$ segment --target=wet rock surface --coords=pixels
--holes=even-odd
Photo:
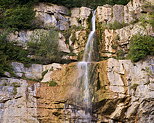
[[[154,119],[153,109],[154,111],[154,58],[149,56],[147,58],[136,63],[133,63],[129,60],[118,60],[110,57],[114,57],[116,52],[121,49],[127,52],[129,48],[130,39],[135,34],[150,35],[154,34],[151,26],[147,24],[144,28],[140,23],[130,24],[132,22],[139,18],[142,11],[142,6],[144,2],[140,0],[134,0],[125,5],[116,5],[112,6],[108,5],[100,6],[96,8],[97,23],[103,23],[108,24],[117,21],[120,23],[128,23],[128,25],[119,29],[111,30],[113,29],[105,29],[97,39],[99,40],[99,55],[103,57],[108,57],[109,59],[91,63],[90,73],[91,73],[90,77],[91,81],[89,85],[91,94],[92,110],[92,117],[90,120],[95,123],[105,122],[107,123],[111,122],[128,123],[153,123]],[[33,64],[28,67],[21,63],[17,62],[12,62],[13,69],[16,76],[14,78],[10,73],[5,72],[6,77],[0,78],[0,123],[62,123],[85,122],[84,115],[85,109],[82,104],[83,96],[81,94],[84,90],[81,86],[82,82],[78,83],[77,77],[78,75],[77,63],[63,64],[54,63],[47,65]],[[48,28],[53,28],[58,30],[59,39],[58,39],[60,51],[67,53],[74,53],[78,59],[81,59],[89,31],[89,17],[90,19],[92,9],[85,7],[69,9],[65,7],[52,4],[47,4],[41,3],[34,7],[36,13],[37,21],[42,29],[18,31],[9,35],[9,41],[18,41],[26,47],[26,43],[30,41],[32,34],[38,41],[39,34],[45,33],[49,32]],[[65,31],[71,34],[67,37],[64,33]],[[153,5],[153,0],[146,0],[151,2]]]

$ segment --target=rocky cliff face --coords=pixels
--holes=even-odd
[[[95,63],[92,70],[95,75],[93,78],[93,83],[91,83],[91,87],[93,92],[93,113],[98,115],[97,120],[99,122],[108,122],[112,120],[115,121],[132,123],[136,122],[151,123],[153,122],[153,108],[154,82],[153,84],[154,71],[153,66],[154,62],[153,57],[149,57],[146,61],[142,61],[137,63],[133,63],[129,60],[122,60],[110,59],[103,61]],[[30,122],[34,123],[41,122],[47,123],[46,122],[52,123],[53,121],[58,123],[66,121],[73,122],[74,117],[73,116],[72,106],[75,105],[74,99],[78,94],[80,92],[80,88],[77,88],[76,78],[77,74],[77,69],[76,62],[59,68],[54,69],[50,74],[49,81],[54,81],[58,84],[55,86],[49,86],[49,83],[38,83],[31,80],[27,80],[11,78],[1,78],[1,122],[7,123],[12,121],[17,122]],[[64,107],[69,104],[66,109]]]
[[[152,26],[148,24],[144,26],[139,22],[136,21],[142,16],[142,13],[148,13],[148,10],[144,10],[143,7],[147,2],[141,0],[133,0],[125,6],[119,5],[109,6],[111,5],[98,6],[96,12],[97,20],[96,18],[97,27],[96,31],[97,35],[98,54],[100,57],[100,61],[91,63],[91,83],[89,84],[92,95],[93,118],[94,122],[102,123],[100,122],[139,123],[152,123],[154,120],[154,116],[153,112],[154,108],[154,57],[152,56],[140,61],[136,63],[133,63],[129,60],[121,60],[113,59],[117,56],[116,52],[121,50],[126,53],[129,49],[130,40],[132,36],[136,34],[149,35],[153,36],[154,34]],[[79,101],[82,96],[80,94],[81,88],[79,88],[79,84],[76,80],[78,75],[77,63],[63,64],[54,63],[49,65],[33,64],[27,68],[24,64],[16,62],[12,62],[12,66],[14,71],[14,77],[7,73],[6,74],[7,77],[0,78],[0,122],[5,123],[62,123],[66,122],[70,123],[75,121],[81,117],[78,115],[83,113],[83,109],[82,105],[76,105],[75,98]],[[68,59],[80,59],[82,56],[90,28],[90,21],[92,9],[85,7],[69,9],[63,6],[41,3],[34,7],[36,13],[36,23],[39,23],[41,29],[19,31],[9,35],[9,40],[12,41],[16,40],[25,47],[27,42],[31,41],[32,37],[35,37],[38,41],[41,34],[47,34],[52,28],[56,29],[59,33],[58,41],[60,50],[66,53],[73,53],[78,57],[64,56]],[[118,29],[104,28],[104,26],[115,22],[116,22],[126,25]],[[153,5],[154,4],[152,0],[146,0]],[[65,35],[69,32],[69,36]],[[103,58],[109,58],[106,60]]]

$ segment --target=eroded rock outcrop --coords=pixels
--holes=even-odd
[[[45,27],[46,28],[54,27],[59,29],[62,30],[67,30],[69,27],[69,19],[68,14],[69,16],[69,11],[66,7],[62,6],[59,6],[54,4],[50,4],[40,3],[40,4],[34,7],[34,9],[36,12],[36,19],[37,17],[36,23],[37,23],[41,26]]]
[[[128,51],[130,42],[130,40],[133,36],[138,34],[143,35],[153,35],[153,30],[151,25],[147,25],[144,27],[140,24],[142,23],[138,23],[124,27],[120,29],[112,30],[114,29],[105,29],[103,33],[102,34],[102,42],[100,44],[100,48],[101,56],[108,56],[106,57],[114,56],[114,53],[119,50],[123,49],[124,51]]]
[[[94,122],[99,122],[140,123],[152,123],[154,120],[153,109],[154,111],[154,57],[150,57],[137,63],[133,63],[129,60],[118,60],[108,57],[115,57],[118,50],[128,51],[131,37],[135,34],[149,35],[153,35],[152,26],[148,24],[143,26],[141,23],[133,23],[120,29],[104,29],[97,38],[99,41],[99,52],[100,56],[110,58],[102,61],[89,63],[91,65],[90,69],[91,75],[90,74],[91,83],[89,84],[92,97],[92,102]],[[81,92],[85,91],[81,88],[82,82],[76,83],[78,82],[77,78],[78,74],[77,63],[63,64],[63,65],[55,63],[48,65],[33,64],[28,67],[21,63],[17,62],[13,62],[12,65],[16,77],[11,78],[11,74],[7,72],[4,74],[9,78],[0,78],[0,122],[7,123],[53,123],[75,122],[83,113],[84,109],[81,102],[82,98]],[[39,23],[41,28],[46,28],[44,29],[28,30],[12,33],[9,38],[12,41],[16,40],[25,45],[32,38],[38,41],[40,35],[49,33],[49,28],[56,28],[61,33],[58,33],[59,50],[69,54],[71,52],[78,56],[82,56],[89,30],[89,20],[92,9],[86,7],[74,8],[69,11],[66,7],[57,5],[41,3],[34,7],[37,19],[35,23]],[[115,6],[106,5],[97,7],[96,14],[98,24],[104,23],[107,24],[112,23],[116,21],[120,23],[130,23],[136,21],[140,16],[143,11],[142,4],[144,3],[140,0],[133,0],[125,6],[121,5],[113,5]],[[63,34],[65,30],[70,33],[69,37]],[[69,31],[69,27],[75,27]],[[100,30],[97,28],[96,34]]]
[[[129,23],[135,21],[138,17],[139,19],[140,14],[142,10],[142,6],[144,2],[140,0],[134,0],[128,3],[128,4],[124,6],[125,5],[119,5],[109,6],[111,5],[98,6],[96,10],[97,10],[97,13],[96,13],[98,20],[99,24],[100,22],[105,23],[112,23],[116,21],[122,23]]]
[[[91,70],[91,81],[90,86],[93,98],[92,97],[93,107],[93,113],[99,116],[94,120],[98,122],[103,122],[116,121],[129,123],[140,122],[147,122],[151,123],[153,120],[153,108],[154,102],[153,98],[154,92],[153,86],[154,76],[154,61],[152,56],[147,59],[137,63],[133,63],[129,60],[117,60],[112,58],[99,62],[92,63]],[[77,65],[76,63],[72,63],[67,65],[52,64],[43,66],[43,70],[53,71],[48,81],[55,82],[58,84],[51,86],[50,83],[39,83],[21,79],[9,78],[1,78],[0,82],[1,88],[1,97],[0,101],[1,105],[1,123],[8,123],[13,121],[17,122],[34,122],[32,123],[45,122],[52,123],[53,121],[57,123],[62,123],[65,121],[72,122],[77,114],[73,114],[73,109],[75,110],[76,101],[76,97],[82,97],[79,92],[82,90],[76,80],[78,75]],[[70,105],[66,109],[66,105]],[[81,98],[78,98],[79,103]],[[81,108],[79,112],[82,112]],[[80,106],[78,104],[78,109]]]
[[[71,25],[80,26],[86,28],[88,28],[88,20],[91,13],[92,9],[86,7],[82,7],[80,8],[74,8],[71,10],[71,14],[70,23]]]
[[[12,41],[16,41],[21,45],[25,47],[27,47],[27,42],[31,42],[29,41],[35,42],[39,42],[41,39],[41,41],[44,40],[48,37],[49,37],[49,36],[52,31],[52,30],[36,29],[32,31],[29,30],[23,31],[16,32],[18,31],[14,32],[16,33],[11,33],[8,37],[9,40]],[[57,31],[58,35],[57,40],[56,40],[58,43],[58,47],[59,49],[57,50],[62,51],[68,53],[70,52],[69,46],[66,44],[66,40],[62,33],[58,32]],[[51,41],[52,43],[52,39],[48,39]]]

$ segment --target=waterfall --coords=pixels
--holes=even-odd
[[[95,12],[94,10],[93,15],[91,20],[92,26],[92,30],[89,35],[88,38],[85,48],[85,51],[84,52],[82,61],[77,63],[78,67],[79,75],[78,79],[79,78],[78,82],[83,83],[82,86],[83,84],[83,92],[82,97],[83,95],[83,100],[82,104],[84,108],[85,113],[83,114],[82,118],[84,118],[84,122],[89,123],[91,122],[92,116],[91,118],[92,108],[92,104],[91,100],[90,87],[89,88],[90,82],[90,77],[89,79],[90,73],[90,62],[94,61],[93,57],[94,49],[93,45],[95,32]]]
[[[95,15],[95,11],[94,10],[93,15],[91,20],[92,26],[92,30],[89,35],[88,38],[85,48],[84,55],[83,56],[83,60],[81,61],[86,62],[91,62],[92,60],[92,53],[94,52],[93,43],[95,32],[95,27],[96,29],[95,22],[95,17],[96,19]]]
[[[70,118],[67,119],[66,117],[66,122],[70,119],[69,123],[70,122],[77,123],[94,123],[94,117],[92,113],[92,89],[91,85],[93,81],[94,80],[90,80],[91,75],[90,71],[92,66],[91,62],[92,62],[96,61],[94,49],[95,29],[95,11],[93,11],[92,20],[91,18],[92,29],[88,36],[88,39],[85,48],[82,61],[77,63],[78,76],[77,77],[74,83],[74,89],[73,87],[70,93],[73,95],[70,98],[70,102],[67,103],[69,104],[65,104],[65,113],[67,116],[67,111],[70,112]]]

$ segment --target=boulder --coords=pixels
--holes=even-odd
[[[52,81],[52,77],[51,79],[52,75],[52,73],[57,70],[61,70],[62,66],[63,65],[56,63],[52,63],[54,64],[44,65],[43,66],[43,71],[47,73],[43,76],[43,78],[41,82],[48,82]]]
[[[76,36],[72,38],[75,38],[75,42],[72,44],[73,52],[77,54],[78,54],[84,50],[88,36],[87,38],[87,32],[84,30],[80,31],[76,31],[74,35],[71,36]],[[71,41],[70,42],[71,44]]]
[[[113,12],[113,18],[112,22],[116,22],[114,21],[121,23],[125,22],[124,21],[124,6],[122,5],[114,5],[112,10]]]
[[[38,22],[36,23],[40,23],[43,22],[41,23],[43,24],[38,26],[49,28],[47,27],[56,27],[57,25],[57,21],[54,15],[51,15],[47,13],[40,12],[36,12],[36,17]]]
[[[110,23],[112,21],[113,15],[112,6],[108,5],[103,5],[105,6],[98,6],[96,10],[96,11],[97,22],[101,23],[100,22],[106,23]]]
[[[59,34],[59,41],[58,39],[59,45],[59,50],[67,53],[70,53],[69,47],[65,42],[66,40],[64,36],[60,33]]]
[[[151,35],[153,34],[153,30],[151,25],[147,24],[144,28],[141,24],[142,23],[137,23],[135,24],[134,24],[124,27],[120,29],[113,30],[109,29],[105,29],[104,32],[103,34],[102,32],[102,43],[101,41],[100,46],[101,56],[109,57],[111,56],[115,56],[112,54],[116,52],[116,51],[121,49],[122,48],[124,49],[122,50],[128,51],[129,47],[130,40],[133,36],[134,35],[138,34],[145,35]]]
[[[60,6],[53,4],[40,3],[34,7],[34,10],[39,12],[52,13],[58,13],[66,15],[68,15],[69,10],[65,7],[64,6]]]
[[[80,7],[82,8],[75,8],[71,9],[71,13],[70,24],[71,26],[75,25],[76,26],[80,26],[84,28],[88,28],[88,19],[90,15],[92,10],[90,8],[84,7]]]
[[[31,41],[35,42],[39,40],[40,40],[40,38],[42,39],[49,35],[50,31],[51,30],[38,29],[36,29],[32,31],[29,30],[25,31],[21,31],[14,33],[16,34],[12,33],[8,36],[8,37],[10,41],[18,41],[18,43],[25,47],[27,47],[26,44],[27,42]],[[58,33],[59,38],[58,38],[57,42],[58,41],[59,46],[59,50],[65,52],[69,53],[70,52],[68,44],[67,46],[65,40],[66,42],[66,40],[64,36],[63,37],[62,33]],[[64,28],[66,27],[62,24],[60,25],[61,27],[59,28]],[[66,22],[66,26],[68,26],[67,24]]]
[[[39,4],[34,7],[34,11],[36,11],[36,21],[37,25],[40,25],[40,27],[45,28],[49,28],[53,27],[58,29],[61,30],[67,30],[69,27],[69,19],[67,18],[70,18],[66,15],[68,15],[68,9],[66,7],[62,6],[60,6],[52,4],[39,3]]]
[[[43,66],[38,64],[32,64],[31,67],[28,68],[24,66],[24,64],[17,62],[12,62],[12,64],[11,64],[16,75],[16,76],[21,77],[25,77],[29,79],[33,79],[38,80],[42,78]]]

